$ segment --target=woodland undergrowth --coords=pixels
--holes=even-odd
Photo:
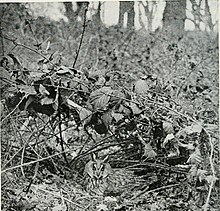
[[[218,132],[218,41],[217,35],[205,32],[187,32],[176,41],[171,39],[161,32],[150,33],[105,26],[99,27],[90,22],[78,22],[71,27],[65,23],[49,23],[44,19],[40,18],[33,22],[27,21],[23,27],[13,31],[2,29],[0,37],[5,55],[1,59],[1,150],[2,210],[147,210],[218,210],[217,203],[219,187]],[[92,153],[97,153],[101,156],[109,155],[112,168],[124,168],[133,170],[135,175],[143,180],[128,198],[109,196],[90,196],[83,188],[82,184],[84,167]]]

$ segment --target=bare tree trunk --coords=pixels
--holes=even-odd
[[[141,29],[146,30],[145,27],[145,25],[142,19],[142,13],[141,15],[140,4],[141,4],[139,1],[138,5],[138,9],[139,13],[138,16],[139,22],[141,26]]]
[[[73,9],[73,7],[72,2],[64,2],[64,6],[66,11],[65,14],[69,21],[72,22],[74,21],[76,13],[75,15],[75,13]]]
[[[199,31],[200,29],[200,24],[202,21],[201,6],[202,0],[199,0],[197,4],[196,0],[190,0],[190,1],[192,5],[192,11],[193,19],[188,19],[190,20],[194,23],[195,29],[195,30]]]
[[[80,2],[76,2],[77,6],[77,9],[75,13],[76,13],[76,16],[78,16],[82,18],[83,19],[84,14],[84,10],[89,4],[89,2],[88,1],[82,2],[84,1]]]
[[[146,7],[143,2],[141,2],[143,7],[144,7],[146,18],[147,16],[148,30],[148,31],[152,32],[153,28],[153,22],[154,14],[157,8],[157,4],[156,1],[154,1],[150,2],[146,1]]]
[[[84,8],[86,8],[89,3],[90,2],[84,1],[86,2],[76,2],[77,8],[75,12],[73,9],[73,7],[72,2],[64,2],[64,5],[66,10],[65,14],[68,19],[70,22],[74,22],[75,21],[77,16],[81,17],[82,18],[84,14]]]
[[[123,27],[124,20],[124,16],[125,10],[123,2],[119,2],[119,16],[118,25],[119,27]]]
[[[211,31],[215,30],[214,29],[214,24],[212,23],[212,19],[210,9],[208,4],[208,0],[205,0],[205,12],[204,17],[205,29],[207,30],[208,27],[210,30]]]
[[[166,5],[164,10],[163,19],[163,31],[173,36],[178,35],[176,36],[180,36],[182,35],[184,31],[184,27],[186,18],[186,0],[174,1],[166,0]]]
[[[127,28],[133,28],[134,26],[134,20],[135,16],[134,7],[134,1],[130,1],[128,5],[129,5],[128,8],[128,15]]]
[[[127,13],[127,27],[130,28],[134,27],[134,19],[135,15],[134,8],[134,1],[120,1],[119,8],[119,18],[118,25],[119,27],[123,27],[124,23],[124,14]]]
[[[96,25],[99,26],[101,25],[101,3],[99,0],[97,11],[93,17],[93,20]]]

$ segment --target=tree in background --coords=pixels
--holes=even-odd
[[[98,5],[96,12],[92,17],[93,22],[94,20],[95,25],[100,26],[101,24],[101,8],[102,4],[99,0]]]
[[[65,10],[65,14],[69,21],[71,22],[75,21],[75,14],[76,16],[74,9],[73,11],[73,6],[72,2],[64,2]]]
[[[205,30],[207,31],[208,28],[210,31],[213,31],[215,24],[212,23],[212,18],[210,10],[208,3],[208,0],[205,0],[205,11],[204,18],[205,28],[206,26]]]
[[[152,2],[146,1],[145,2],[145,3],[141,1],[140,3],[139,1],[139,8],[141,3],[141,5],[142,5],[144,9],[144,13],[147,19],[147,25],[148,31],[152,32],[153,30],[152,23],[153,25],[153,19],[155,15],[155,13],[157,9],[157,5],[156,1],[150,1]]]
[[[125,19],[125,15],[127,12],[127,28],[133,28],[134,26],[134,19],[135,15],[134,8],[134,1],[120,1],[119,8],[119,18],[118,25],[119,27],[123,27]]]
[[[138,5],[138,17],[139,23],[141,27],[141,31],[142,30],[146,31],[145,24],[143,20],[142,19],[143,15],[141,11],[141,2],[139,2]]]
[[[212,23],[212,19],[210,9],[208,4],[208,0],[204,0],[204,2],[201,0],[197,1],[195,0],[190,0],[190,2],[192,6],[192,14],[193,18],[186,18],[191,21],[192,21],[195,27],[195,30],[199,31],[200,29],[201,31],[201,24],[203,23],[205,25],[205,29],[206,31],[208,30],[213,31],[215,24]],[[202,3],[204,3],[204,8],[202,8]]]
[[[64,2],[64,5],[66,10],[65,14],[68,19],[70,22],[74,22],[76,20],[77,16],[82,18],[84,14],[84,12],[83,12],[85,7],[90,3],[86,1],[84,2],[76,2],[76,4],[77,8],[75,12],[73,9],[73,5],[72,2]]]
[[[202,10],[201,6],[202,0],[200,0],[197,2],[194,0],[190,0],[190,2],[192,5],[192,11],[193,19],[188,19],[190,20],[194,23],[195,29],[196,31],[200,30],[200,24],[202,21]]]
[[[166,0],[166,4],[163,15],[163,20],[162,18],[163,24],[163,31],[167,33],[173,35],[171,36],[178,35],[176,36],[182,35],[184,31],[184,27],[186,18],[186,0],[176,1],[174,1]]]

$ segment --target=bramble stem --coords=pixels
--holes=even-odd
[[[78,58],[82,43],[85,31],[86,25],[86,15],[88,10],[88,6],[87,6],[84,13],[84,16],[83,29],[80,41],[79,46],[77,50],[76,55],[74,62],[72,66],[74,68]]]

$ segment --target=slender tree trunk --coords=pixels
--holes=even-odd
[[[205,0],[205,9],[204,20],[206,31],[208,27],[210,31],[213,31],[214,29],[214,24],[212,23],[212,19],[210,9],[208,4],[208,0]]]
[[[134,26],[134,20],[135,16],[134,7],[134,1],[130,1],[129,3],[128,10],[128,15],[127,28],[133,28]]]
[[[118,25],[119,27],[123,27],[124,19],[125,8],[123,7],[125,7],[124,2],[121,2],[120,0],[119,5],[119,16]]]
[[[140,1],[138,4],[138,9],[139,13],[138,16],[139,22],[141,26],[141,29],[146,30],[144,22],[143,23],[142,16],[140,6]]]
[[[101,25],[101,3],[99,0],[97,11],[95,15],[93,16],[93,20],[96,25],[99,26]]]
[[[134,19],[135,15],[134,8],[134,1],[120,1],[119,8],[119,18],[118,25],[119,27],[123,27],[124,23],[124,16],[126,12],[127,14],[127,27],[130,28],[134,27]]]
[[[157,4],[156,1],[154,1],[150,2],[146,1],[146,7],[143,2],[141,2],[143,7],[144,7],[145,14],[147,18],[148,27],[148,31],[152,32],[153,28],[153,22],[154,14],[157,8]],[[150,7],[151,5],[151,9]]]

